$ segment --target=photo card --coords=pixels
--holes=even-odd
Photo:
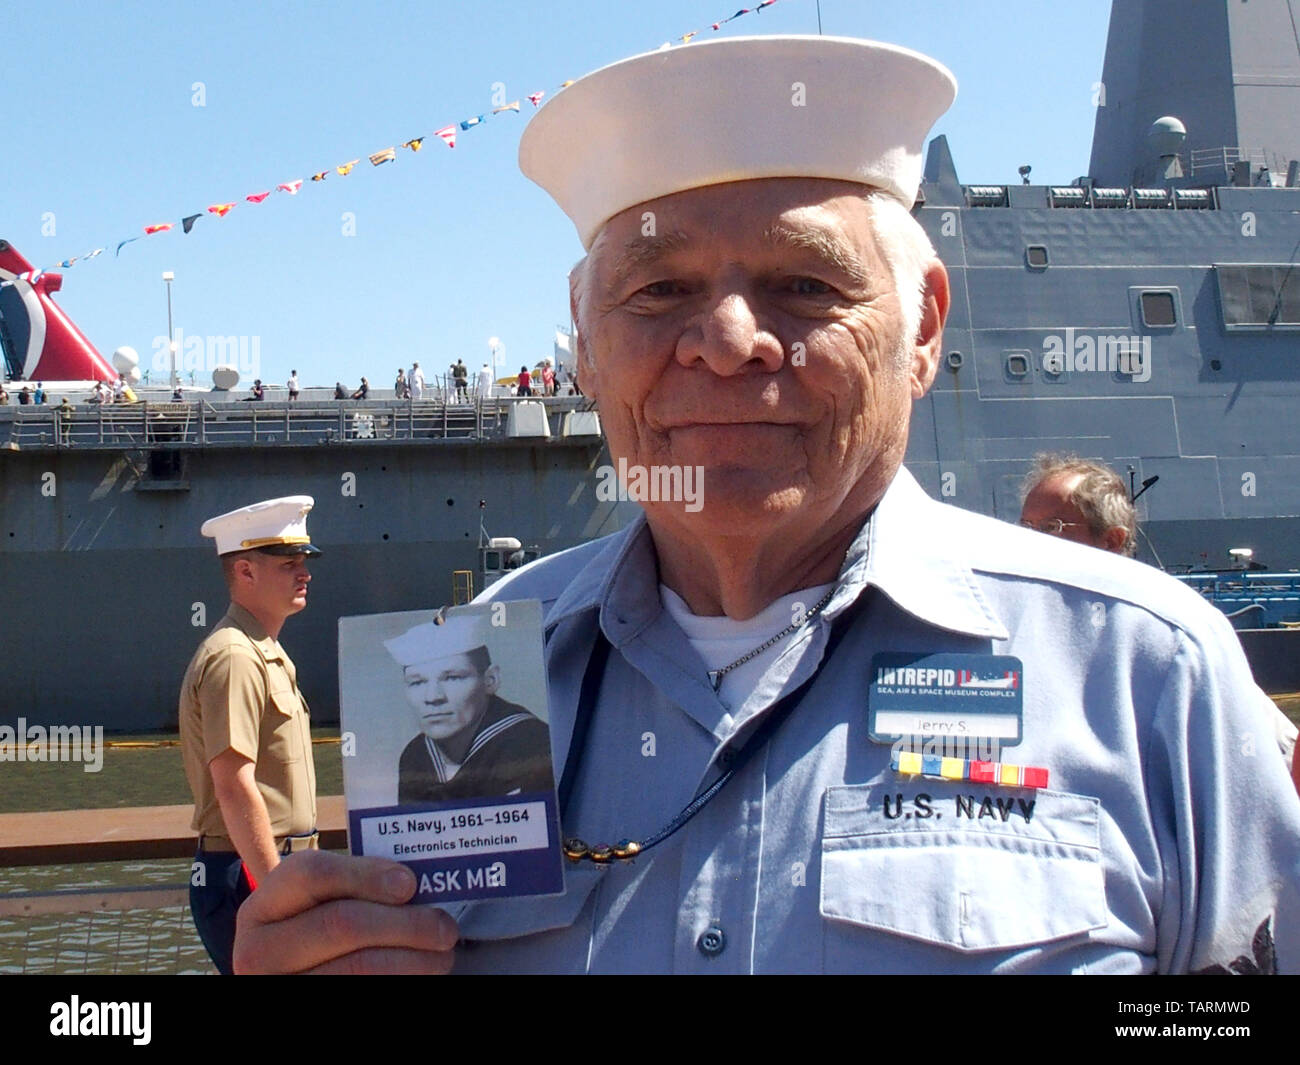
[[[415,871],[419,884],[413,903],[438,903],[560,893],[563,885],[557,802],[550,744],[541,605],[537,599],[452,608],[348,617],[339,620],[339,659],[344,778],[351,853],[399,860]]]

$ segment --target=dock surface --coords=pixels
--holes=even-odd
[[[193,810],[192,804],[0,814],[0,865],[19,866],[85,862],[190,857],[196,849],[197,835],[190,826]],[[318,797],[318,826],[323,850],[346,848],[346,814],[342,795]]]

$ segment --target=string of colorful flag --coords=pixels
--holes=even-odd
[[[146,237],[179,229],[188,235],[198,222],[208,217],[222,219],[242,204],[259,205],[275,195],[296,196],[306,183],[322,183],[333,173],[345,178],[361,163],[363,156],[359,156],[349,161],[314,173],[307,178],[295,178],[247,195],[240,200],[214,203],[177,221],[146,224],[142,228],[143,232],[96,248],[84,254],[63,259],[55,266],[23,272],[14,279],[32,283],[43,274],[57,268],[66,270],[97,258],[112,248],[114,257],[119,257],[123,248]],[[519,114],[523,98],[536,110],[546,95],[546,90],[538,90],[482,113],[453,122],[425,135],[416,137],[364,156],[374,168],[397,160],[400,148],[417,154],[431,137],[438,139],[450,150],[457,146],[458,135],[480,126],[492,118],[509,113]],[[778,0],[763,0],[752,8],[741,8],[728,17],[709,24],[711,31],[716,32],[724,25],[744,16],[757,13],[774,5]],[[702,31],[694,30],[662,43],[661,49],[690,43]],[[574,82],[570,79],[561,83],[555,91],[561,91]],[[14,282],[0,280],[0,289]]]

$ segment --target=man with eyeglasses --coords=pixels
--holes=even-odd
[[[1137,526],[1135,509],[1121,478],[1107,466],[1070,456],[1039,454],[1025,482],[1020,525],[1044,533],[1129,557],[1135,555]]]
[[[1024,483],[1021,526],[1127,557],[1135,555],[1137,526],[1136,509],[1122,480],[1117,473],[1105,465],[1066,455],[1039,453]],[[1300,764],[1294,758],[1298,728],[1278,709],[1274,717],[1278,746],[1292,771],[1296,787],[1300,792]]]

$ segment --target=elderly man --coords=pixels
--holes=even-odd
[[[703,507],[660,499],[623,533],[542,560],[492,587],[488,599],[540,598],[545,608],[552,740],[569,865],[564,896],[461,909],[456,919],[393,907],[413,894],[414,880],[391,864],[310,857],[281,869],[241,912],[238,967],[589,972],[945,971],[1138,972],[1300,965],[1300,805],[1278,761],[1244,755],[1247,737],[1268,735],[1267,708],[1223,619],[1167,578],[931,501],[902,467],[911,407],[933,382],[949,298],[946,273],[908,212],[920,178],[920,142],[955,92],[951,75],[934,61],[892,46],[830,38],[750,38],[689,45],[617,63],[576,82],[538,112],[521,143],[521,163],[573,219],[588,254],[571,278],[582,390],[595,399],[619,468],[702,467]],[[894,701],[886,679],[932,677],[918,715]],[[976,757],[961,757],[936,733],[958,723],[982,741]]]

